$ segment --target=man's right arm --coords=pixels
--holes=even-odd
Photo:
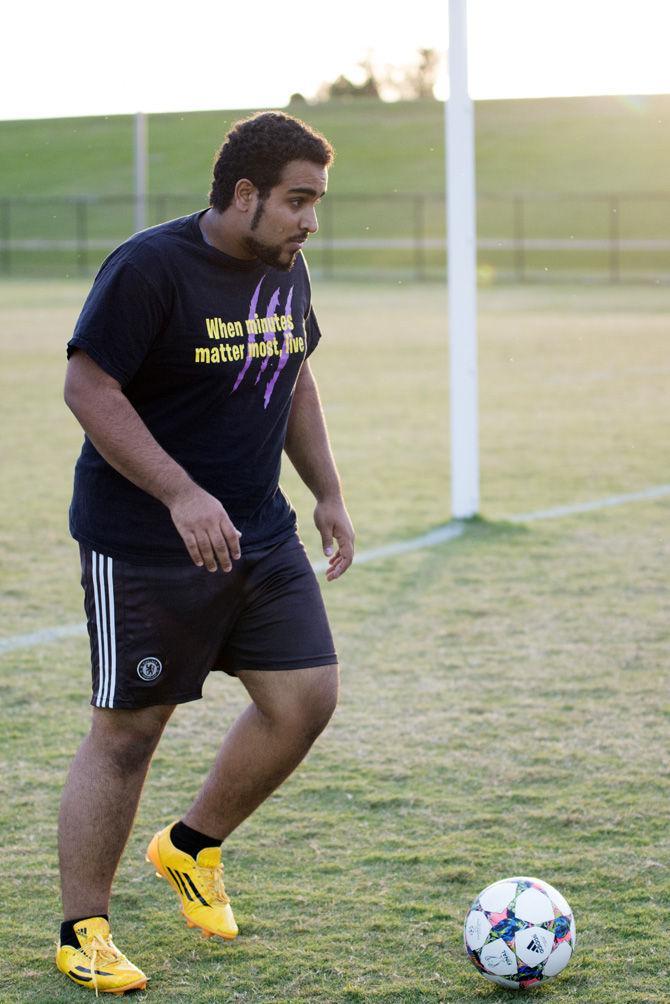
[[[166,453],[154,438],[123,392],[120,383],[108,374],[81,349],[72,353],[67,369],[64,393],[65,401],[97,450],[112,467],[138,487],[165,504],[193,562],[198,566],[205,565],[209,571],[217,571],[217,562],[224,571],[231,571],[231,559],[240,558],[239,534],[219,501],[192,481],[187,472]]]

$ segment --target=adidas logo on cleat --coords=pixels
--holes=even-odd
[[[78,948],[67,944],[57,946],[55,959],[57,968],[79,986],[88,988],[95,991],[96,997],[101,993],[121,995],[128,990],[145,989],[148,981],[146,975],[123,955],[114,944],[112,940],[108,921],[101,917],[94,917],[74,928],[79,942]]]

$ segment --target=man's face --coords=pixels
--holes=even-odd
[[[316,206],[326,191],[328,176],[327,168],[308,161],[296,160],[288,163],[285,167],[279,184],[274,187],[264,202],[257,197],[249,227],[243,239],[248,250],[266,264],[287,271],[293,267],[297,255],[309,235],[317,232]]]

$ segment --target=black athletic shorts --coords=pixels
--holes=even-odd
[[[334,664],[337,658],[319,586],[299,536],[295,535],[281,543],[253,551],[233,563],[233,571],[212,573],[196,566],[137,565],[120,561],[81,546],[82,581],[91,649],[93,687],[92,706],[128,709],[200,699],[204,680],[211,670],[222,670],[233,676],[240,670],[289,670]]]

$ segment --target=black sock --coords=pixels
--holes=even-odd
[[[84,919],[91,919],[88,917],[83,918],[76,918],[71,920],[67,920],[61,923],[60,932],[60,942],[61,946],[66,945],[76,948],[80,948],[80,943],[74,931],[74,926]],[[109,922],[109,916],[105,914],[101,915],[94,915],[97,917],[101,917]]]
[[[173,825],[170,833],[170,837],[174,846],[196,859],[199,852],[203,849],[207,847],[221,846],[222,840],[205,835],[189,827],[181,821]]]

